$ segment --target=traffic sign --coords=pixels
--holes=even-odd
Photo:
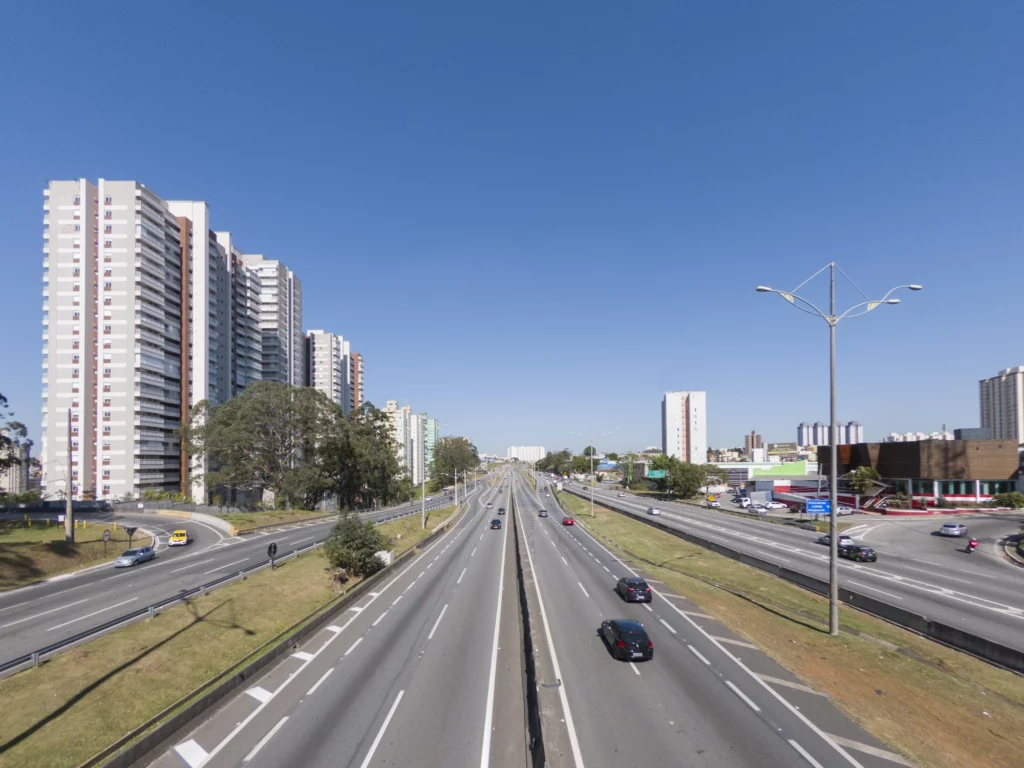
[[[133,535],[136,531],[138,527],[125,526],[124,529],[128,537],[128,545],[130,549]]]
[[[271,558],[275,557],[277,550],[277,543],[271,543],[268,547],[268,557]]]
[[[664,479],[666,475],[666,470],[648,470],[648,479]]]
[[[830,500],[826,499],[808,499],[806,503],[806,509],[808,514],[830,514],[831,512]]]
[[[103,534],[103,538],[104,542],[106,542],[110,540],[110,532],[108,528],[107,530],[105,530]]]

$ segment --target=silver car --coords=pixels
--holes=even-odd
[[[138,548],[130,549],[122,553],[114,562],[114,566],[117,568],[134,566],[140,563],[155,559],[155,553],[152,547],[148,546]]]
[[[660,509],[657,507],[649,507],[646,514],[655,516],[660,515]]]
[[[968,531],[967,526],[959,523],[948,522],[942,525],[939,530],[939,534],[943,536],[962,537],[967,535]]]

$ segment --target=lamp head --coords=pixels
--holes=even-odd
[[[769,286],[760,285],[755,288],[756,292],[771,292],[772,290]]]
[[[918,284],[912,284],[907,286],[908,289],[914,291],[919,291],[924,287]]]

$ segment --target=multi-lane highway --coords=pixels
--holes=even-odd
[[[132,568],[116,569],[108,564],[35,585],[0,594],[0,665],[105,623],[118,617],[266,560],[268,544],[275,541],[281,554],[324,539],[333,524],[333,520],[244,536],[228,537],[214,527],[197,521],[186,521],[154,515],[117,515],[108,521],[138,526],[155,535],[157,558]],[[195,542],[185,547],[166,547],[170,531],[184,527],[192,533]],[[403,506],[363,514],[362,518],[377,521],[420,507]],[[426,503],[428,507],[442,506],[451,502],[439,497]],[[111,547],[111,558],[120,554]]]
[[[1020,529],[1021,515],[971,515],[959,517],[983,543],[974,554],[965,553],[965,539],[945,538],[934,534],[947,516],[918,520],[858,516],[858,522],[846,532],[856,540],[872,546],[879,553],[877,563],[855,563],[840,559],[840,584],[907,610],[1019,650],[1024,650],[1024,570],[1005,561],[995,550],[994,542],[1000,537]],[[630,494],[621,499],[616,491],[598,487],[594,492],[595,501],[642,517],[652,504],[661,508],[660,523],[824,580],[828,580],[828,552],[815,532],[730,515],[685,504],[654,502]],[[566,489],[588,499],[591,489],[573,486]]]
[[[519,621],[513,534],[507,514],[498,516],[499,507],[509,508],[509,481],[471,497],[468,511],[455,526],[293,654],[249,686],[156,760],[155,765],[170,768],[206,766],[361,766],[522,766],[526,764],[526,720],[522,673],[522,633]],[[490,528],[494,517],[505,523],[499,530]]]

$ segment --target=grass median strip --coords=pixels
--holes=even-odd
[[[248,513],[228,513],[218,516],[236,528],[240,532],[263,526],[300,522],[305,520],[323,517],[329,513],[319,510],[274,510],[272,511],[259,511]]]
[[[325,559],[316,551],[281,563],[275,571],[264,570],[238,582],[58,656],[37,668],[0,681],[0,700],[4,705],[4,715],[0,720],[0,767],[57,768],[76,766],[222,672],[337,596]],[[426,530],[421,527],[418,515],[380,525],[398,555],[416,545],[454,511],[451,507],[432,511]],[[344,588],[349,589],[357,583],[351,580]]]
[[[602,507],[596,507],[596,518],[589,517],[589,502],[564,493],[558,496],[564,507],[623,560],[670,587],[759,648],[814,689],[827,693],[834,703],[868,731],[919,765],[937,768],[1018,765],[1024,750],[1024,679],[848,607],[841,612],[843,633],[836,639],[827,634],[828,602],[824,599],[774,577]]]

